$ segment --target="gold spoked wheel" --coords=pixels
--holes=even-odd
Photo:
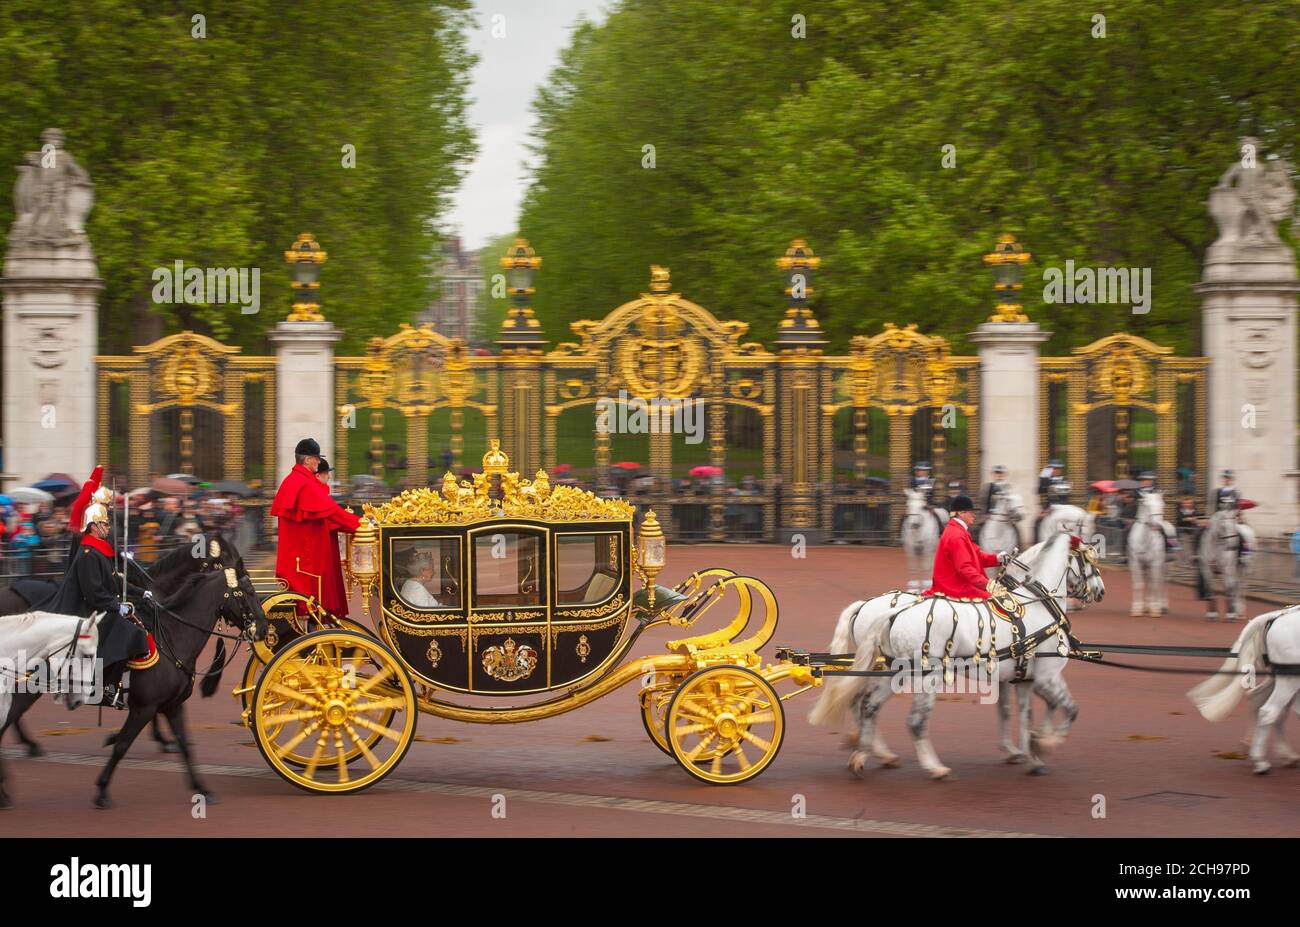
[[[669,703],[676,688],[681,681],[681,677],[663,673],[656,673],[650,685],[641,690],[638,696],[641,707],[641,717],[647,734],[656,747],[671,757],[673,755],[666,738],[665,729]]]
[[[307,791],[340,793],[357,792],[381,780],[396,767],[413,741],[417,716],[415,694],[409,676],[392,651],[373,638],[349,630],[327,630],[308,634],[285,646],[264,670],[253,699],[252,724],[256,743],[269,764],[281,777]],[[349,769],[349,760],[362,757],[356,769]]]
[[[674,757],[695,779],[714,784],[734,784],[756,777],[767,767],[780,749],[785,731],[783,705],[772,686],[752,670],[738,666],[720,665],[701,670],[686,679],[670,700],[665,727],[668,743]]]

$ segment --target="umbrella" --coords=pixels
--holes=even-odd
[[[161,493],[168,495],[186,495],[190,492],[192,488],[190,484],[186,482],[172,478],[162,477],[157,477],[151,483],[151,488]]]
[[[211,484],[211,491],[219,493],[230,493],[244,497],[250,496],[254,494],[252,489],[244,482],[237,480],[222,480],[215,483]]]
[[[1138,481],[1127,479],[1121,479],[1113,482],[1113,486],[1114,490],[1129,490],[1141,488],[1142,484]]]
[[[1116,491],[1115,481],[1109,480],[1102,480],[1090,484],[1092,489],[1096,490],[1103,493],[1110,493]]]
[[[641,463],[630,461],[622,461],[611,465],[616,469],[620,469],[630,471],[642,469]]]
[[[1252,500],[1246,499],[1239,499],[1237,505],[1238,510],[1245,511],[1257,507],[1258,503]]]
[[[76,485],[71,480],[60,478],[48,478],[32,484],[32,488],[43,490],[56,495],[62,494],[71,489],[77,492]]]
[[[177,480],[188,484],[197,485],[202,481],[199,478],[190,474],[178,473],[174,473],[166,475],[166,479]]]
[[[35,503],[52,502],[54,498],[52,494],[44,490],[33,487],[18,487],[10,491],[8,495],[14,502],[31,503]]]
[[[4,506],[9,507],[14,505],[14,500],[9,496],[0,494],[0,506]]]
[[[722,475],[724,471],[719,467],[708,465],[700,465],[689,470],[689,476],[694,477],[709,477]]]
[[[552,471],[553,474],[563,474],[569,472],[572,468],[571,464],[563,463],[555,466]]]

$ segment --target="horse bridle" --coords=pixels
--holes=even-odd
[[[211,676],[220,675],[238,655],[239,648],[246,641],[252,641],[256,632],[256,616],[249,604],[233,567],[225,567],[227,588],[223,595],[223,603],[233,596],[240,605],[242,630],[236,634],[228,634],[217,630],[215,623],[210,629],[191,622],[156,600],[151,600],[155,610],[165,612],[182,625],[202,632],[208,637],[237,641],[229,658],[221,662],[220,666],[206,673],[197,672],[197,667],[188,667],[177,658],[160,621],[155,620],[154,639],[159,651],[181,671],[192,676]],[[218,613],[217,621],[233,628],[235,624],[228,618],[224,604]],[[204,569],[209,565],[205,562]]]
[[[93,625],[94,620],[93,615],[83,618],[79,618],[74,634],[67,645],[58,645],[45,654],[38,658],[33,662],[48,664],[56,654],[61,654],[65,662],[71,660],[75,652],[77,641],[90,638],[90,634],[82,634],[83,628],[88,623]],[[14,668],[12,672],[16,681],[19,677],[18,670]]]

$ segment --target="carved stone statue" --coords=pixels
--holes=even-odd
[[[10,243],[78,244],[85,241],[84,222],[93,205],[94,189],[87,172],[63,149],[64,133],[56,127],[42,133],[42,151],[27,153],[15,186],[15,220],[10,231]]]
[[[1265,161],[1259,159],[1259,142],[1254,137],[1242,138],[1243,157],[1226,170],[1210,194],[1209,209],[1218,226],[1220,234],[1215,244],[1238,244],[1246,246],[1277,245],[1281,243],[1277,230],[1277,225],[1291,213],[1297,199],[1288,164],[1281,159]]]

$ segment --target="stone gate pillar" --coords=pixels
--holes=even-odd
[[[1209,470],[1200,483],[1208,499],[1223,468],[1234,469],[1240,494],[1260,504],[1249,515],[1249,523],[1263,536],[1296,530],[1296,482],[1286,476],[1296,470],[1297,389],[1296,320],[1298,282],[1295,253],[1277,234],[1278,223],[1291,215],[1296,200],[1289,167],[1283,160],[1265,161],[1256,139],[1243,139],[1239,158],[1222,176],[1211,192],[1207,206],[1219,229],[1219,237],[1206,252],[1202,280],[1195,288],[1202,300],[1203,352],[1210,360],[1208,391]]]
[[[94,465],[95,439],[97,324],[97,296],[103,286],[83,224],[93,204],[94,189],[87,173],[63,148],[63,132],[48,128],[42,135],[42,150],[28,153],[15,188],[15,219],[10,229],[3,278],[4,375],[3,392],[4,470],[22,484],[33,482],[56,470],[69,473],[76,479],[85,479]]]
[[[969,487],[973,494],[989,481],[992,467],[1000,463],[1008,467],[1008,480],[1023,500],[1027,517],[1033,519],[1039,510],[1038,473],[1043,461],[1039,461],[1039,360],[1041,344],[1051,336],[1032,321],[1011,322],[988,321],[969,336],[978,345],[980,360],[980,448],[979,485]]]
[[[281,321],[269,336],[276,347],[277,364],[276,371],[276,473],[267,477],[269,486],[277,485],[294,465],[293,447],[304,437],[314,437],[319,443],[324,457],[335,467],[334,441],[336,423],[334,345],[342,336],[342,332],[325,319],[314,321]]]

